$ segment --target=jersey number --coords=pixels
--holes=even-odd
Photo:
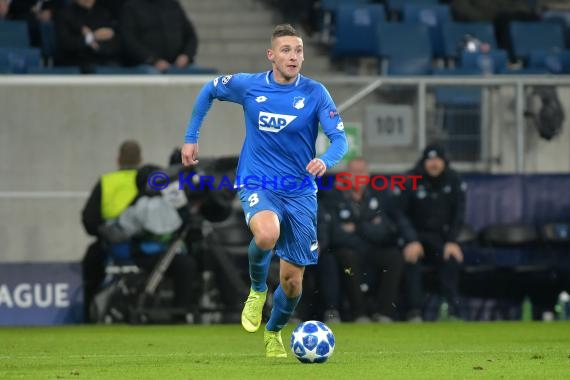
[[[259,203],[259,198],[257,193],[252,193],[248,198],[249,203],[249,207],[252,207],[258,203]]]

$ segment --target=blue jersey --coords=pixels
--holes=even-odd
[[[280,194],[295,196],[315,193],[317,187],[313,177],[306,171],[306,166],[316,155],[315,147],[319,122],[331,142],[329,149],[320,157],[328,169],[338,163],[347,150],[347,143],[343,124],[329,93],[323,85],[299,74],[296,81],[290,84],[280,84],[274,81],[272,70],[264,73],[227,75],[215,79],[204,86],[198,96],[187,131],[185,139],[185,143],[197,143],[201,124],[214,99],[234,102],[243,106],[245,116],[246,134],[237,169],[237,182],[256,185],[273,190]]]

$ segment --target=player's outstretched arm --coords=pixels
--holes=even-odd
[[[192,113],[186,132],[185,139],[185,143],[182,149],[182,163],[187,166],[198,163],[197,157],[198,153],[198,142],[200,130],[203,121],[212,105],[214,99],[234,102],[239,104],[243,104],[243,97],[245,89],[247,88],[246,83],[247,76],[236,74],[219,77],[207,83],[203,86],[196,99]]]

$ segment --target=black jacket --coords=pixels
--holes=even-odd
[[[9,9],[8,18],[18,20],[27,20],[30,18],[36,18],[33,14],[32,9],[38,2],[38,0],[12,0]],[[55,11],[63,7],[65,3],[65,0],[43,0],[40,5],[40,10],[48,10]]]
[[[324,201],[324,205],[331,216],[332,220],[330,243],[332,247],[337,248],[341,247],[348,248],[359,246],[363,243],[370,246],[388,246],[397,244],[398,230],[397,226],[399,217],[398,209],[394,207],[391,195],[387,192],[376,191],[368,186],[364,192],[362,200],[358,202],[353,200],[349,191],[345,191],[334,189],[328,190]],[[342,228],[342,224],[351,222],[356,225],[355,233],[348,233]]]
[[[442,174],[436,178],[429,177],[423,166],[422,160],[407,174],[423,176],[416,181],[417,187],[414,191],[411,178],[406,182],[404,191],[396,191],[395,194],[399,201],[399,205],[404,217],[401,227],[401,233],[406,243],[419,240],[421,235],[434,235],[446,242],[455,242],[464,222],[466,185],[460,178],[457,172],[450,168],[448,164]]]
[[[83,8],[75,3],[61,10],[56,18],[56,27],[58,46],[60,55],[59,60],[63,65],[78,65],[84,68],[91,65],[104,64],[118,62],[120,55],[120,40],[112,18],[107,10],[96,5],[90,9]],[[100,28],[112,28],[115,33],[114,37],[108,41],[98,42],[99,46],[99,50],[95,51],[85,43],[85,38],[81,32],[84,25],[94,31]]]
[[[194,28],[179,3],[174,0],[131,0],[124,6],[121,22],[121,31],[124,45],[130,64],[153,64],[161,58],[172,64],[180,54],[186,54],[192,62],[197,50],[198,41]]]
[[[99,227],[104,223],[101,213],[101,199],[102,195],[101,188],[101,181],[99,180],[94,187],[82,211],[82,223],[86,231],[90,235],[95,236],[99,236]]]

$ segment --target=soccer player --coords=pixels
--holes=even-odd
[[[280,260],[280,283],[273,295],[273,307],[264,332],[266,357],[287,357],[280,333],[294,311],[301,296],[304,267],[316,263],[318,258],[316,227],[317,206],[315,177],[322,176],[326,170],[339,162],[348,149],[342,121],[330,95],[323,85],[299,74],[303,61],[303,40],[291,25],[278,25],[273,31],[267,55],[273,70],[255,74],[226,75],[206,84],[198,94],[187,130],[182,151],[183,165],[197,164],[199,128],[214,99],[233,102],[244,106],[246,134],[237,169],[237,178],[248,181],[238,190],[246,221],[254,236],[248,250],[251,289],[243,310],[241,319],[244,329],[249,332],[256,332],[261,325],[262,311],[266,299],[268,270],[273,249]],[[319,121],[332,144],[321,157],[317,158],[315,146]]]

